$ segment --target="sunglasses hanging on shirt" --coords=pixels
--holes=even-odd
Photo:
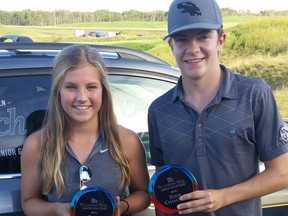
[[[86,216],[90,215],[113,216],[118,216],[118,209],[116,201],[112,195],[106,190],[96,186],[87,186],[86,183],[92,180],[92,171],[88,166],[82,165],[79,169],[80,186],[80,190],[74,196],[70,204],[70,216]]]

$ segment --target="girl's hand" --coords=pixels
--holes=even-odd
[[[118,210],[118,216],[121,216],[122,213],[120,209],[120,202],[121,204],[120,198],[121,197],[117,196],[115,198],[117,204]]]
[[[119,216],[126,212],[129,208],[129,207],[126,202],[122,201],[121,201],[119,196],[116,196],[115,198],[117,203],[118,209],[118,216]]]
[[[70,203],[57,203],[57,215],[62,216],[70,216]]]

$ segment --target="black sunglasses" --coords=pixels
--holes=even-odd
[[[85,183],[90,181],[92,177],[92,172],[90,168],[84,165],[82,165],[79,170],[80,182],[80,190],[84,189],[88,186],[85,185]]]

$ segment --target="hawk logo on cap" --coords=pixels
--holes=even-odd
[[[194,4],[190,2],[183,2],[179,4],[177,4],[177,8],[179,9],[183,9],[184,10],[180,13],[188,13],[192,16],[198,15],[196,16],[201,16],[201,12],[199,8]]]

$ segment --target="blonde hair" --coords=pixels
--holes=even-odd
[[[111,156],[119,165],[121,172],[121,180],[119,186],[120,188],[124,188],[130,184],[129,183],[131,173],[128,161],[123,151],[118,131],[118,126],[115,114],[114,114],[111,91],[109,86],[106,68],[102,58],[96,49],[85,45],[70,45],[62,50],[55,58],[54,61],[52,73],[52,80],[51,93],[48,104],[48,110],[45,119],[45,123],[43,127],[43,133],[41,139],[42,180],[43,184],[42,191],[43,194],[48,194],[54,185],[56,186],[58,196],[61,197],[63,195],[65,188],[63,176],[61,170],[62,166],[66,159],[66,150],[65,146],[67,141],[68,134],[70,130],[69,118],[62,108],[60,100],[59,87],[67,71],[78,67],[79,65],[88,64],[94,65],[100,73],[100,80],[103,89],[102,98],[102,105],[99,111],[99,121],[104,130],[106,140]]]

